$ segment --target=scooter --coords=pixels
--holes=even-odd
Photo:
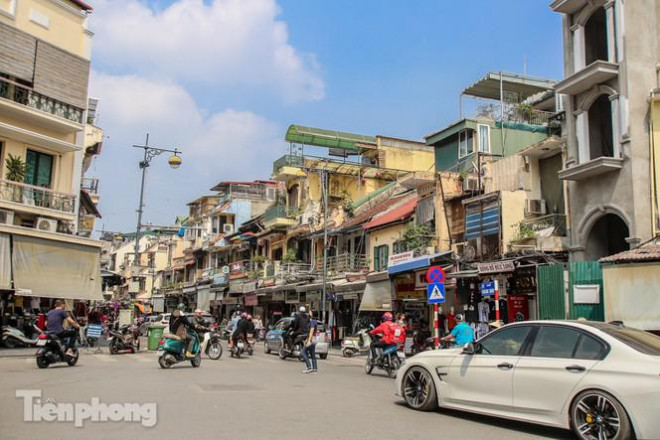
[[[237,338],[230,350],[231,356],[231,357],[235,357],[240,360],[240,355],[246,351],[246,345],[247,345],[242,334],[240,334]]]
[[[249,355],[252,356],[254,352],[254,349],[256,341],[254,335],[255,334],[252,334],[248,333],[247,338],[247,345],[246,349]]]
[[[285,360],[288,356],[298,358],[299,361],[304,361],[304,358],[302,356],[302,351],[304,347],[303,341],[307,335],[298,335],[291,344],[290,347],[287,343],[292,337],[288,334],[283,335],[282,344],[278,352],[279,359]]]
[[[9,326],[2,326],[2,342],[5,347],[9,348],[13,348],[30,346],[34,346],[37,342],[37,338],[31,339],[25,335],[22,331],[16,328]],[[37,332],[41,331],[37,326],[33,324],[33,329]]]
[[[374,368],[378,368],[385,371],[389,377],[395,377],[398,370],[405,362],[405,355],[403,351],[403,345],[399,344],[388,347],[384,350],[380,348],[377,349],[377,358],[372,360],[372,354],[370,349],[369,351],[365,365],[365,370],[366,374],[371,374]],[[377,335],[376,339],[380,339]]]
[[[175,334],[170,334],[164,335],[162,340],[160,341],[157,353],[159,365],[164,369],[169,369],[174,365],[181,362],[190,361],[193,367],[198,368],[201,364],[202,357],[201,356],[201,346],[196,332],[190,332],[193,342],[192,352],[195,356],[191,359],[185,357],[185,352],[188,344]]]
[[[36,353],[36,361],[38,368],[43,369],[54,363],[65,362],[70,366],[75,366],[79,358],[79,352],[75,342],[79,335],[76,330],[71,330],[70,333],[72,338],[74,338],[73,351],[73,356],[66,355],[66,349],[64,343],[54,334],[45,332],[41,332],[37,338],[36,346],[40,347]]]
[[[204,336],[201,345],[201,351],[207,355],[213,360],[218,360],[222,356],[223,350],[222,346],[220,342],[220,334],[211,330],[204,332]]]
[[[122,352],[130,351],[132,354],[140,350],[139,332],[139,328],[134,325],[130,326],[125,324],[119,331],[109,331],[110,340],[109,341],[109,348],[110,354],[116,354]]]
[[[434,348],[434,337],[430,336],[428,332],[421,332],[417,330],[413,332],[412,341],[411,351],[411,355],[415,356],[414,355],[423,351],[430,350]]]
[[[345,357],[350,357],[361,354],[369,350],[369,347],[371,343],[371,337],[369,334],[369,328],[365,328],[359,331],[358,331],[356,335],[347,337],[342,340],[341,345],[342,355]]]

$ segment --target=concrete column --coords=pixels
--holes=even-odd
[[[619,95],[610,95],[609,98],[611,105],[612,130],[613,142],[613,157],[618,158],[622,158],[621,143],[621,128],[620,114],[620,110]]]
[[[584,27],[580,26],[575,26],[571,29],[572,33],[573,59],[573,69],[571,73],[577,72],[581,70],[585,67],[584,44],[585,37],[584,36]]]
[[[614,0],[614,24],[615,30],[616,52],[616,59],[619,64],[625,59],[624,52],[625,48],[623,40],[624,30],[624,17],[622,1],[620,0]]]
[[[611,0],[604,5],[606,13],[607,38],[608,40],[608,61],[613,63],[617,62],[617,50],[616,33],[614,0]]]
[[[577,142],[578,158],[578,163],[584,163],[590,161],[588,128],[587,114],[584,110],[580,110],[575,113],[575,125]]]

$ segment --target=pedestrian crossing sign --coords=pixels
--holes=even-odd
[[[428,291],[427,289],[428,297],[428,303],[430,304],[445,303],[445,287],[444,283],[434,283],[428,285]]]

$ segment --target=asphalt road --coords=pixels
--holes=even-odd
[[[34,358],[9,357],[0,359],[0,436],[3,440],[35,438],[60,439],[101,439],[134,438],[167,440],[190,436],[202,438],[279,439],[305,438],[332,439],[422,439],[437,438],[506,440],[533,439],[572,439],[571,434],[565,431],[451,411],[425,413],[409,410],[393,394],[393,380],[377,372],[369,377],[363,371],[363,358],[346,359],[335,355],[319,363],[319,374],[302,375],[302,364],[295,360],[282,361],[276,356],[263,354],[260,349],[253,358],[231,359],[226,350],[219,362],[204,358],[200,368],[192,368],[189,363],[176,365],[170,370],[160,370],[154,352],[113,356],[106,354],[82,354],[77,367],[53,366],[44,370],[37,369]],[[86,422],[83,428],[75,428],[71,422],[24,422],[24,399],[15,397],[17,389],[42,391],[42,405],[49,399],[57,403],[89,403],[95,396],[103,403],[157,403],[157,420],[154,427],[145,427],[139,422]]]

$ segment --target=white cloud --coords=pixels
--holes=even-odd
[[[179,0],[162,10],[155,10],[136,0],[97,0],[91,28],[95,31],[94,44],[94,59],[112,67],[114,71],[131,72],[214,86],[232,87],[236,86],[261,87],[282,95],[288,102],[321,100],[324,96],[324,84],[314,54],[299,53],[288,41],[287,24],[277,19],[279,12],[276,0]]]
[[[109,137],[104,143],[104,150],[91,173],[101,178],[101,211],[107,228],[129,230],[134,226],[135,218],[134,214],[138,201],[140,171],[138,167],[142,150],[131,148],[132,144],[144,144],[145,132],[151,132],[150,145],[166,148],[178,147],[182,152],[183,165],[176,171],[168,168],[166,157],[155,157],[147,172],[145,220],[160,224],[171,222],[175,216],[187,213],[186,203],[201,195],[210,193],[209,188],[222,180],[243,180],[269,178],[273,160],[284,153],[283,131],[277,124],[251,112],[228,109],[207,115],[181,86],[168,81],[154,81],[133,75],[115,76],[93,72],[91,79],[91,95],[100,98],[98,123]]]

